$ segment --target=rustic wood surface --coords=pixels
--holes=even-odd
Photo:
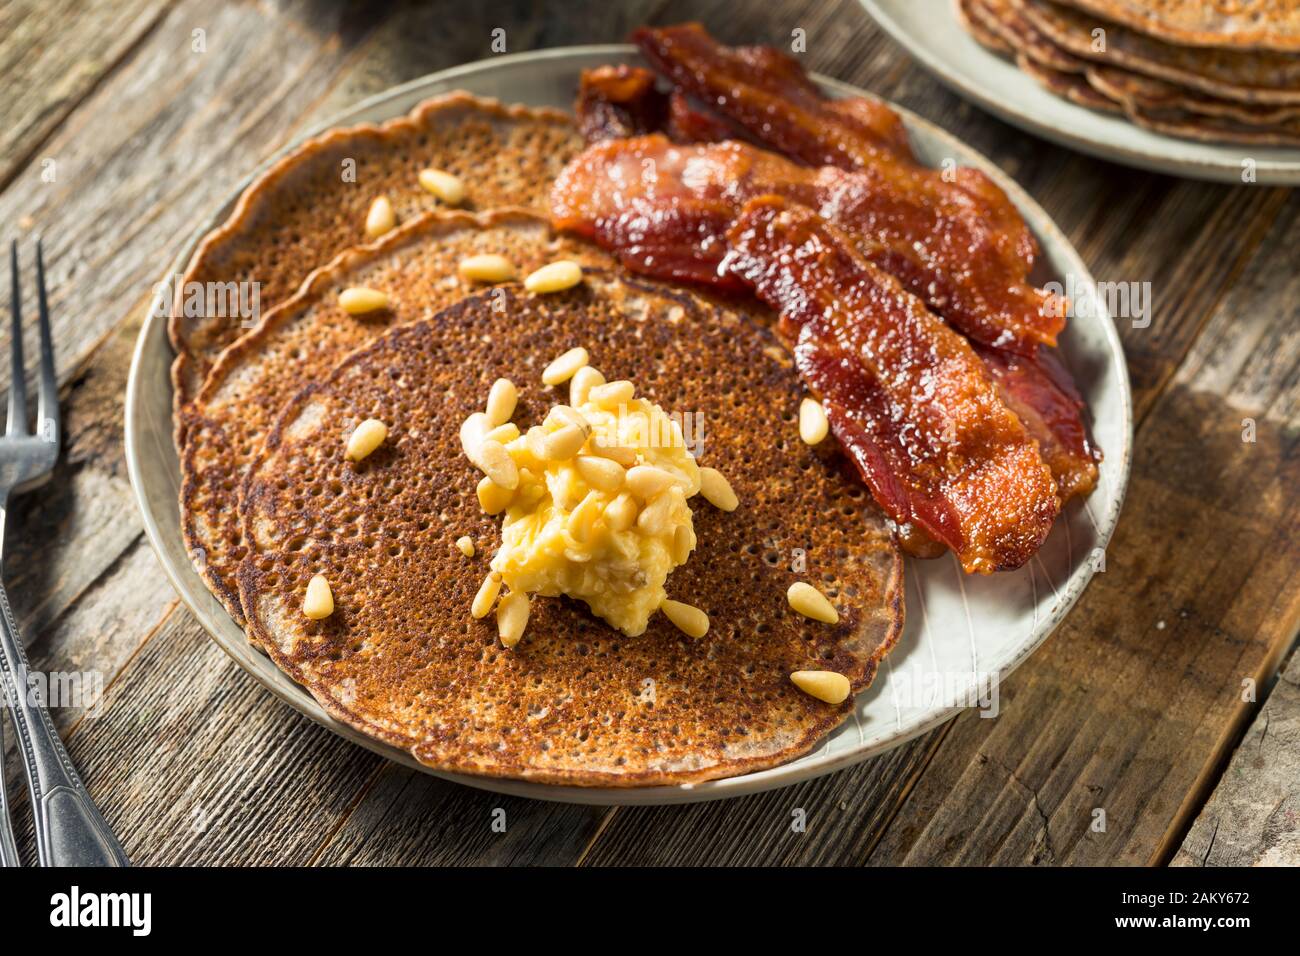
[[[1295,780],[1300,714],[1296,665],[1276,676],[1300,623],[1300,452],[1300,198],[1287,190],[1181,181],[1088,159],[1020,133],[945,92],[851,2],[727,0],[536,5],[523,3],[441,4],[349,4],[307,0],[211,5],[200,0],[64,3],[17,0],[0,11],[0,219],[16,237],[45,236],[68,438],[55,482],[20,501],[8,538],[7,583],[38,670],[96,674],[105,693],[95,708],[59,708],[55,718],[101,807],[137,863],[578,864],[694,863],[983,864],[1296,862],[1300,827]],[[1101,279],[1150,282],[1156,299],[1150,328],[1121,327],[1135,392],[1137,429],[1132,485],[1105,570],[1050,641],[1002,685],[1001,717],[986,721],[967,714],[887,755],[797,787],[721,803],[654,809],[581,808],[501,797],[403,769],[341,740],[275,701],[216,648],[170,590],[144,537],[124,471],[121,416],[130,353],[150,290],[193,225],[265,156],[335,111],[388,85],[489,54],[490,31],[505,28],[510,51],[621,39],[633,25],[700,18],[724,41],[787,44],[796,27],[807,32],[807,64],[915,109],[991,156],[1047,208]],[[19,798],[19,838],[31,846],[30,822]],[[20,776],[11,750],[6,765],[14,793]],[[807,817],[802,833],[790,825],[797,808]]]

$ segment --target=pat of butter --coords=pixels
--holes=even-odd
[[[700,470],[687,448],[679,425],[653,402],[636,398],[611,409],[588,401],[573,408],[591,430],[577,455],[556,460],[545,454],[564,443],[547,443],[546,437],[574,424],[575,418],[563,408],[553,410],[543,425],[529,430],[504,446],[519,469],[520,481],[503,516],[502,545],[490,563],[510,590],[549,596],[566,595],[585,602],[594,613],[630,637],[644,633],[650,617],[664,601],[667,575],[687,559],[696,542],[688,499],[700,492]],[[627,486],[626,471],[633,463],[666,471],[674,480],[645,501]],[[615,469],[591,459],[622,461]],[[622,450],[602,456],[601,451],[615,444]],[[584,469],[579,467],[579,456],[587,456]]]

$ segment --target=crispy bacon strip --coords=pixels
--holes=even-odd
[[[898,115],[882,103],[863,99],[828,102],[796,61],[772,47],[727,48],[717,44],[700,23],[687,23],[664,28],[640,28],[631,36],[652,65],[685,91],[701,99],[766,143],[778,138],[786,150],[809,164],[854,167],[887,155],[911,156],[907,135]]]
[[[752,287],[759,298],[781,313],[781,333],[793,343],[797,365],[806,382],[820,395],[838,440],[849,452],[877,502],[901,528],[916,527],[953,550],[967,572],[987,573],[1019,567],[1040,547],[1060,509],[1056,483],[1021,421],[1003,402],[971,345],[889,276],[860,255],[849,237],[805,208],[771,195],[748,202],[726,236],[729,249],[722,267]]]
[[[963,166],[942,172],[921,167],[914,161],[900,117],[883,102],[861,98],[827,100],[796,60],[771,47],[727,47],[717,43],[698,22],[655,29],[641,28],[632,36],[650,62],[681,89],[708,104],[747,131],[754,140],[805,163],[871,172],[896,195],[919,193],[934,202],[974,202],[987,225],[1000,235],[1007,252],[1023,265],[1022,278],[1031,270],[1039,249],[1033,235],[1005,193],[981,171]]]
[[[709,240],[747,199],[775,193],[807,206],[854,236],[864,257],[896,277],[966,336],[988,345],[1033,355],[1040,344],[1052,344],[1065,322],[1057,299],[1029,284],[1017,259],[983,217],[979,205],[958,191],[955,198],[938,195],[925,186],[899,191],[871,171],[849,172],[833,167],[804,168],[764,149],[736,142],[676,147],[660,135],[602,142],[580,154],[560,175],[552,192],[552,210],[558,226],[585,234],[621,254],[629,268],[676,279],[715,282],[720,246]]]

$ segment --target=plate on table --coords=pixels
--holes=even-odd
[[[605,789],[561,786],[438,772],[418,764],[407,752],[382,744],[328,717],[316,701],[253,648],[194,571],[182,541],[177,500],[180,472],[172,437],[171,347],[158,303],[153,303],[135,349],[126,395],[126,451],[130,476],[149,538],[177,592],[222,649],[280,700],[344,737],[400,763],[468,785],[519,796],[591,804],[666,804],[730,797],[784,786],[839,769],[890,749],[942,723],[960,709],[950,701],[976,701],[995,675],[1004,677],[1046,639],[1080,595],[1093,574],[1117,520],[1128,476],[1132,423],[1129,385],[1120,341],[1107,311],[1097,307],[1073,321],[1062,339],[1061,353],[1090,408],[1095,439],[1106,454],[1096,489],[1086,501],[1068,505],[1043,549],[1020,571],[987,577],[964,575],[951,555],[934,561],[906,561],[906,630],[873,685],[858,696],[852,717],[808,755],[773,769],[695,785]],[[404,114],[421,100],[457,89],[534,106],[570,107],[580,71],[601,64],[640,61],[632,46],[612,45],[569,48],[498,57],[409,82],[368,100],[316,130],[384,120]],[[1038,205],[992,163],[934,125],[899,108],[920,161],[937,167],[947,157],[984,170],[1008,193],[1042,243],[1042,258],[1032,278],[1036,282],[1092,282],[1076,251]],[[201,236],[225,219],[250,176],[178,250],[168,274],[181,272]],[[833,80],[817,77],[830,96],[868,95]]]
[[[1241,184],[1244,161],[1252,161],[1256,183],[1279,185],[1300,185],[1300,148],[1202,142],[1165,135],[1139,127],[1122,116],[1088,109],[1047,91],[1011,61],[982,47],[961,24],[954,0],[860,0],[870,15],[920,64],[958,94],[1010,124],[1071,149],[1125,165],[1178,176]]]

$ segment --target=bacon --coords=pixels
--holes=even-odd
[[[645,68],[622,65],[607,65],[582,71],[575,109],[581,131],[588,144],[661,131],[666,132],[674,142],[689,143],[716,142],[736,137],[736,132],[715,117],[693,106],[686,95],[679,91],[664,92],[656,88],[656,76]]]
[[[842,105],[826,100],[796,61],[771,47],[720,47],[699,23],[687,23],[659,29],[640,28],[631,37],[652,65],[685,91],[708,103],[761,141],[779,140],[784,150],[810,164],[855,167],[884,155],[911,155],[906,133],[898,115],[878,101],[857,99]]]
[[[971,345],[896,281],[856,252],[852,239],[807,209],[771,195],[748,202],[726,236],[728,251],[721,267],[751,286],[760,299],[781,313],[780,332],[793,344],[797,367],[807,383],[820,395],[837,438],[850,455],[879,505],[900,528],[915,527],[953,551],[966,571],[981,573],[1018,568],[1039,549],[1060,509],[1055,480],[1019,418],[1004,403]]]
[[[1086,496],[1096,484],[1101,455],[1093,444],[1082,416],[1084,405],[1066,371],[1052,352],[1044,347],[1032,358],[977,344],[973,347],[997,385],[1004,403],[1015,412],[1038,443],[1040,453],[1057,480],[1059,497],[1065,502],[1076,495]]]
[[[552,210],[558,226],[583,234],[620,253],[628,268],[669,278],[713,282],[721,248],[708,240],[708,231],[729,220],[746,200],[771,193],[806,205],[854,236],[864,257],[899,279],[966,336],[988,345],[1033,355],[1040,344],[1053,344],[1064,323],[1060,300],[1029,284],[1013,250],[1008,249],[965,193],[941,197],[923,184],[900,192],[872,171],[848,172],[834,167],[804,168],[764,149],[736,142],[676,147],[660,135],[598,143],[573,160],[557,179],[552,195]],[[674,272],[659,268],[666,259],[675,263]]]
[[[960,166],[942,172],[922,167],[915,162],[900,117],[884,103],[867,98],[826,99],[796,60],[770,47],[726,47],[717,43],[698,22],[656,29],[642,28],[632,35],[651,64],[683,90],[711,106],[747,131],[754,140],[810,165],[824,165],[871,172],[896,195],[920,190],[936,201],[975,202],[979,214],[1023,267],[1022,277],[1028,274],[1038,253],[1037,243],[1018,211],[998,185],[980,170]]]

